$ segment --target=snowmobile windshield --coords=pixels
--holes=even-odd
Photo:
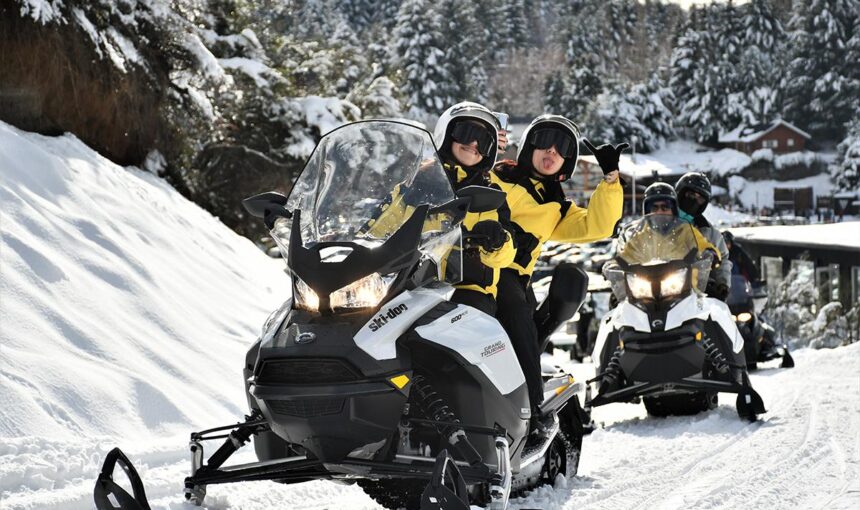
[[[697,254],[696,260],[689,264],[692,274],[692,284],[701,292],[706,288],[713,256],[704,247],[704,239],[692,225],[674,216],[668,215],[651,214],[647,215],[627,226],[619,237],[618,255],[628,266],[637,266],[645,270],[660,270],[663,266],[677,268],[692,251]],[[613,291],[620,300],[626,296],[626,290],[632,282],[641,284],[643,295],[648,294],[646,287],[650,286],[650,280],[646,279],[640,281],[618,269],[605,270],[605,276],[612,286]],[[686,270],[676,270],[673,278],[666,278],[664,295],[676,295],[683,287],[683,281],[686,277]]]
[[[293,185],[286,206],[287,210],[301,210],[301,238],[304,246],[309,247],[321,242],[352,242],[371,248],[381,245],[399,229],[419,206],[426,205],[432,208],[455,200],[455,194],[443,168],[430,134],[423,129],[403,122],[378,120],[357,122],[340,127],[322,137],[303,170]],[[432,257],[440,268],[440,278],[454,283],[460,279],[453,259],[461,244],[459,222],[449,213],[429,213],[424,223],[420,249],[424,255]],[[273,233],[277,239],[289,239],[290,221],[277,221]],[[328,249],[322,254],[325,261],[337,262],[345,257],[349,250]],[[280,246],[286,259],[286,246]]]
[[[619,248],[619,256],[630,265],[641,265],[650,266],[683,259],[693,250],[699,250],[693,226],[672,215],[651,214],[646,216],[626,227],[621,236],[622,244]]]

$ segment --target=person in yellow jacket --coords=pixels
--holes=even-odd
[[[622,214],[623,192],[618,173],[618,159],[628,144],[622,143],[616,147],[607,144],[596,148],[586,141],[586,145],[594,154],[604,173],[604,179],[591,195],[588,207],[582,208],[565,198],[560,183],[572,175],[578,158],[580,134],[575,124],[562,116],[547,114],[535,118],[522,134],[516,161],[503,161],[493,171],[506,195],[517,251],[512,264],[501,271],[498,287],[497,316],[511,339],[527,381],[533,411],[543,402],[543,391],[537,330],[533,319],[536,303],[530,283],[531,275],[544,243],[549,240],[576,243],[591,242],[609,237]]]
[[[451,107],[441,115],[435,127],[434,138],[444,168],[455,190],[472,185],[485,186],[501,190],[498,180],[490,172],[496,160],[502,133],[498,120],[492,112],[480,104],[469,102],[461,102]],[[456,286],[452,301],[469,305],[494,316],[496,312],[497,285],[501,269],[510,265],[516,253],[510,223],[510,212],[506,204],[497,210],[479,213],[467,213],[463,223],[465,237],[463,259],[463,281]]]

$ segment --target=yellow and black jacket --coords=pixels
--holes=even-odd
[[[512,234],[513,230],[510,220],[510,211],[507,204],[503,204],[498,210],[479,213],[467,213],[462,225],[469,231],[478,221],[491,220],[498,221],[508,232],[508,239],[500,249],[489,253],[482,248],[475,250],[465,250],[463,257],[463,281],[456,288],[476,291],[496,296],[500,270],[508,266],[513,262],[516,252]],[[452,165],[447,163],[443,166],[450,179],[455,190],[470,185],[479,185],[501,190],[500,180],[491,173],[473,172],[471,174],[458,165]]]
[[[545,182],[530,177],[510,162],[502,162],[490,173],[502,190],[506,192],[511,224],[514,230],[516,255],[510,267],[521,274],[530,277],[545,242],[549,240],[582,243],[594,241],[609,237],[622,214],[623,190],[619,182],[611,184],[602,181],[592,194],[587,208],[582,208],[566,199],[558,182]]]
[[[481,213],[467,213],[463,221],[464,228],[469,231],[478,221],[491,220],[499,221],[508,231],[508,239],[499,251],[487,252],[482,248],[466,250],[463,254],[463,279],[455,288],[472,290],[493,296],[497,296],[497,285],[501,269],[509,266],[513,261],[516,253],[507,205],[503,204],[500,209]],[[403,184],[398,184],[390,194],[386,203],[382,205],[375,217],[368,222],[366,232],[379,237],[393,230],[402,223],[402,218],[411,215],[415,207],[410,204]],[[470,185],[479,185],[501,189],[497,179],[488,173],[468,172],[458,165],[443,164],[443,166],[455,190]]]

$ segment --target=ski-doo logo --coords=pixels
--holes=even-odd
[[[395,318],[408,309],[407,304],[401,304],[393,308],[389,308],[385,313],[381,313],[372,320],[369,325],[369,329],[373,332],[377,331],[383,326],[387,324],[390,320]]]
[[[452,323],[452,324],[458,321],[464,317],[468,312],[463,312],[451,318],[450,323]]]
[[[664,323],[663,321],[659,319],[654,319],[651,324],[652,328],[656,329],[660,329],[663,328]]]
[[[505,342],[500,340],[492,344],[485,346],[481,354],[481,357],[484,358],[491,356],[498,353],[502,351],[506,348]]]

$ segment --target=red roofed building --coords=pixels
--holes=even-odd
[[[767,124],[762,124],[754,126],[748,126],[742,125],[733,130],[726,133],[722,133],[718,139],[719,143],[745,153],[750,154],[760,149],[770,149],[775,153],[785,153],[805,150],[805,142],[811,138],[809,134],[784,120],[779,119]]]

